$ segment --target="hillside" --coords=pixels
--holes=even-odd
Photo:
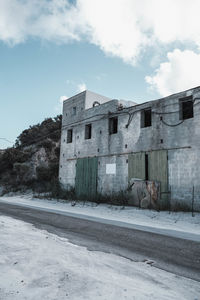
[[[11,190],[14,191],[30,189],[39,192],[49,191],[57,184],[59,161],[61,128],[62,116],[60,114],[54,118],[47,118],[42,123],[31,126],[20,134],[16,141],[14,146],[5,150],[3,153],[0,153],[0,178],[1,194]]]

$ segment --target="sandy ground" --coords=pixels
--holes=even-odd
[[[83,299],[91,300],[102,299],[108,300],[125,299],[190,299],[196,300],[200,298],[200,286],[198,282],[188,279],[154,268],[149,262],[137,263],[115,255],[98,252],[89,251],[85,248],[71,244],[68,240],[35,228],[31,225],[9,217],[1,216],[0,221],[0,300],[20,300],[31,299],[56,300],[68,299],[72,300]]]

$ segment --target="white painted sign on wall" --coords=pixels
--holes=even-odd
[[[116,174],[116,164],[115,163],[113,164],[106,164],[106,174]]]

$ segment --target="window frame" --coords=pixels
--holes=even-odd
[[[92,138],[92,124],[90,123],[88,124],[86,124],[85,127],[85,140],[88,140]]]
[[[72,108],[72,116],[75,116],[77,113],[77,108],[78,107],[74,106]]]
[[[192,94],[191,96],[184,97],[179,99],[179,119],[182,120],[192,119],[194,116],[194,102]],[[190,111],[192,112],[188,113],[189,117],[188,115],[187,117],[187,112],[183,110],[185,110],[189,109],[185,107],[185,108],[183,107],[185,103],[189,102],[188,103],[190,102],[192,106],[190,109],[192,110]]]
[[[67,144],[69,144],[73,142],[73,129],[68,129],[67,132]]]
[[[118,133],[118,117],[116,116],[114,117],[110,117],[109,120],[109,135],[116,134]]]
[[[152,126],[152,109],[153,108],[149,107],[144,109],[141,111],[141,128],[147,128]],[[149,118],[145,115],[148,113],[150,112],[150,122],[147,122],[147,118]]]

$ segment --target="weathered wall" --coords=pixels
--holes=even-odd
[[[99,192],[114,192],[126,189],[128,185],[128,153],[164,149],[168,149],[168,175],[169,189],[171,189],[173,201],[180,199],[187,199],[191,193],[185,190],[191,188],[194,182],[196,192],[195,193],[196,204],[199,200],[199,190],[200,174],[199,170],[200,128],[200,105],[198,105],[199,100],[196,100],[194,107],[194,117],[183,122],[180,120],[179,111],[179,99],[192,94],[194,98],[200,96],[200,88],[196,88],[191,90],[183,92],[161,99],[134,106],[128,109],[122,111],[118,111],[119,100],[112,100],[106,103],[106,98],[99,97],[104,103],[99,106],[85,110],[85,104],[88,100],[86,94],[82,93],[77,97],[65,101],[63,109],[63,123],[60,162],[60,182],[66,187],[69,183],[74,187],[75,177],[75,170],[76,158],[81,157],[95,156],[99,157],[98,182],[98,188]],[[149,106],[152,110],[152,126],[141,129],[141,111]],[[118,133],[109,135],[109,116],[114,116],[110,113],[115,113],[118,118]],[[109,175],[105,173],[107,163],[116,163],[116,175]],[[85,124],[92,123],[92,138],[85,141]],[[73,143],[68,144],[66,142],[68,128],[73,128]],[[70,116],[70,111],[75,102],[78,108],[78,112],[76,116]],[[89,100],[90,106],[96,99],[90,94]],[[132,120],[128,128],[126,127],[130,114],[132,115]]]
[[[109,194],[113,192],[120,192],[126,190],[128,187],[128,155],[124,155],[122,156],[110,156],[101,157],[99,158],[98,179],[98,192],[104,194]],[[106,165],[108,164],[116,164],[116,173],[114,174],[106,174]]]
[[[174,207],[177,203],[180,203],[180,198],[182,204],[185,204],[191,208],[193,199],[193,186],[194,188],[194,209],[200,210],[200,178],[199,169],[200,163],[199,148],[195,147],[191,149],[186,149],[168,150],[168,159],[169,181],[169,186],[171,190],[171,206]]]

